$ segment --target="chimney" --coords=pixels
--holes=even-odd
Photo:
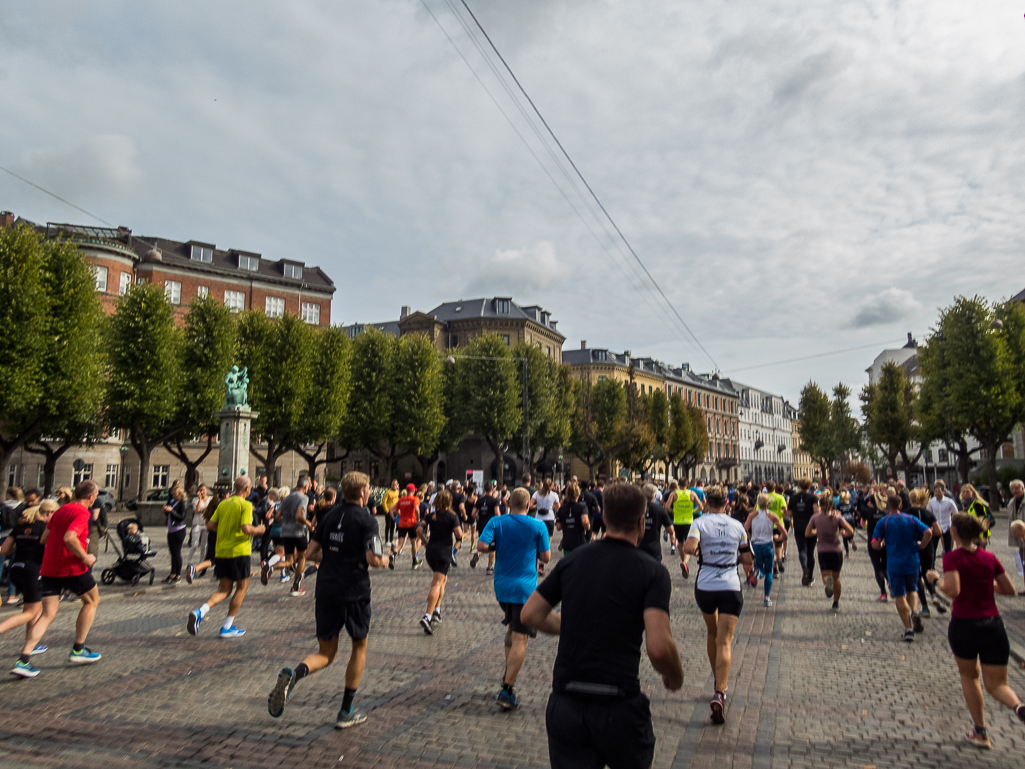
[[[629,350],[624,350],[624,356],[629,359],[631,356],[631,351]]]
[[[587,348],[587,341],[585,340],[581,340],[580,347],[581,350],[586,350]]]
[[[2,211],[0,214],[0,227],[4,227],[13,226],[15,219],[15,215],[10,211]]]
[[[411,306],[402,306],[400,310],[400,321],[406,319],[410,315],[411,311]]]
[[[690,372],[690,367],[689,363],[685,362],[681,364],[681,370],[685,372]]]

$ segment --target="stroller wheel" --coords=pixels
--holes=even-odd
[[[140,575],[137,574],[132,577],[130,584],[134,586],[138,585],[140,580]]]
[[[115,582],[116,575],[113,569],[107,568],[102,571],[101,576],[101,580],[103,584],[107,585],[111,585]]]

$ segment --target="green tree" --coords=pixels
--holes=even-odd
[[[38,407],[42,396],[43,366],[44,356],[49,340],[47,336],[47,318],[50,302],[46,288],[46,249],[36,232],[26,225],[0,228],[0,363],[0,448],[0,467],[6,468],[13,453],[39,431],[41,416]],[[0,486],[6,486],[6,471],[0,481]]]
[[[441,372],[442,408],[443,424],[437,442],[431,451],[422,450],[414,454],[421,467],[421,478],[429,477],[431,468],[444,452],[455,451],[468,432],[464,422],[464,411],[461,407],[461,378],[456,365],[444,365]]]
[[[861,444],[860,426],[851,413],[849,400],[851,393],[850,387],[840,383],[833,388],[833,396],[830,406],[830,416],[831,430],[833,437],[833,447],[842,467],[845,467]]]
[[[313,330],[314,340],[312,355],[312,374],[309,393],[300,416],[296,429],[294,450],[306,460],[309,477],[314,479],[318,467],[328,462],[327,446],[337,435],[345,417],[350,395],[351,377],[351,346],[347,334],[338,326]]]
[[[528,415],[526,428],[530,438],[530,457],[524,457],[522,442],[517,445],[515,452],[527,467],[534,468],[538,462],[564,447],[570,439],[570,423],[574,406],[571,392],[573,385],[568,367],[559,365],[536,345],[521,343],[512,348],[511,354],[514,359],[527,358],[527,375]],[[523,376],[520,380],[520,403],[523,403]],[[518,433],[523,434],[522,418]],[[522,360],[516,362],[522,366]]]
[[[1025,420],[1025,309],[1019,303],[988,305],[983,299],[959,297],[952,306],[942,310],[936,331],[918,357],[926,389],[930,390],[929,410],[934,415],[937,408],[942,409],[954,427],[961,427],[976,439],[985,452],[992,505],[998,507],[996,459],[998,448],[1009,439],[1014,426]]]
[[[593,385],[589,380],[579,382],[574,393],[574,408],[571,420],[571,429],[569,443],[569,451],[587,465],[590,480],[595,480],[596,470],[603,458],[600,446],[592,437],[596,431],[595,403],[593,392]]]
[[[107,387],[105,400],[107,421],[110,426],[123,430],[139,459],[138,498],[143,500],[149,485],[150,458],[152,450],[181,431],[172,424],[183,373],[179,356],[181,337],[174,324],[173,310],[166,300],[162,288],[148,283],[133,287],[118,300],[117,311],[109,320],[106,341],[108,357]]]
[[[44,242],[45,259],[44,284],[49,301],[46,336],[49,341],[40,357],[45,376],[40,380],[40,400],[37,408],[38,422],[36,432],[25,445],[26,450],[44,457],[44,493],[52,492],[56,463],[70,447],[93,443],[101,431],[101,407],[104,389],[104,360],[102,340],[104,313],[95,289],[93,270],[77,247],[67,242]]]
[[[831,425],[831,409],[828,396],[813,382],[809,382],[802,389],[799,402],[800,438],[800,449],[808,453],[812,460],[819,465],[824,483],[829,481],[829,472],[835,453]]]
[[[349,408],[341,428],[339,443],[348,451],[368,451],[388,462],[388,474],[398,451],[398,443],[392,416],[394,384],[394,366],[398,339],[375,328],[369,328],[355,338],[351,354],[352,368]]]
[[[907,445],[916,439],[916,427],[914,421],[914,404],[917,396],[903,368],[891,361],[883,365],[878,381],[865,386],[861,395],[864,419],[864,432],[868,440],[877,447],[886,460],[892,472],[896,476],[898,457],[907,456]]]
[[[191,492],[195,490],[199,482],[198,467],[212,451],[220,426],[214,415],[223,405],[225,392],[224,377],[232,366],[236,347],[236,335],[233,313],[222,304],[210,298],[198,298],[191,304],[184,321],[177,376],[180,381],[171,423],[176,429],[174,435],[163,441],[164,448],[186,466],[184,487]],[[187,442],[205,438],[205,443],[197,455],[190,455]]]
[[[685,479],[690,478],[695,468],[708,455],[709,441],[706,418],[700,407],[690,403],[683,403],[684,416],[689,422],[689,441],[681,447],[682,451],[678,464],[682,469],[681,482]]]
[[[392,409],[391,419],[393,426],[391,433],[397,445],[401,446],[405,454],[420,457],[433,456],[440,444],[446,423],[445,382],[442,366],[434,346],[425,334],[412,334],[399,337],[395,353],[391,387]],[[393,463],[389,467],[389,477],[396,477]]]
[[[652,465],[660,463],[667,465],[670,427],[669,400],[664,391],[660,389],[650,393],[648,400],[648,428],[652,436],[653,444],[651,455]]]
[[[314,330],[300,318],[287,314],[271,321],[260,311],[250,311],[241,314],[238,321],[238,339],[240,364],[249,368],[249,406],[260,415],[253,422],[253,434],[265,447],[262,454],[255,443],[250,448],[250,453],[264,464],[264,472],[273,480],[278,460],[296,444],[298,428],[308,400],[314,375],[313,364]]]

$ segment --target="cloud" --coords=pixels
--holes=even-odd
[[[910,291],[891,287],[866,300],[852,320],[852,325],[857,328],[889,324],[907,318],[923,307]]]
[[[540,292],[555,288],[570,275],[570,268],[558,261],[552,242],[540,241],[529,247],[518,249],[498,250],[490,260],[481,266],[468,283],[468,290],[491,293],[503,290],[515,294],[519,292]]]
[[[26,150],[17,168],[35,182],[57,194],[74,199],[124,196],[136,190],[143,178],[143,173],[137,162],[139,151],[134,139],[121,135],[98,135],[81,142],[61,146]]]

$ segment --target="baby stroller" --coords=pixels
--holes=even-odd
[[[135,518],[127,518],[119,522],[116,528],[123,552],[118,547],[108,532],[105,537],[113,546],[118,557],[114,564],[101,572],[101,581],[106,585],[111,585],[119,578],[136,586],[148,574],[150,586],[153,584],[156,572],[154,568],[145,563],[147,559],[152,557],[156,554],[149,549],[149,537],[145,535],[141,522]],[[138,525],[138,533],[129,535],[128,528],[130,524]]]

